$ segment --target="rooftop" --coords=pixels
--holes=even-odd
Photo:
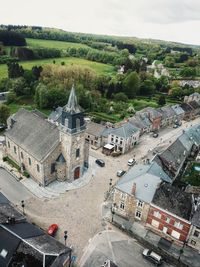
[[[86,133],[89,134],[100,137],[102,134],[105,128],[106,127],[102,125],[94,122],[91,122],[87,124]]]
[[[132,189],[134,182],[136,185],[136,191],[135,195],[137,199],[139,199],[148,203],[150,203],[153,198],[155,191],[157,187],[161,182],[162,181],[171,182],[171,180],[168,175],[164,172],[158,164],[154,162],[154,163],[149,164],[145,165],[139,164],[134,166],[117,182],[115,187],[121,191],[131,195],[132,193]]]
[[[21,147],[35,158],[40,161],[47,156],[47,154],[59,144],[59,132],[57,126],[38,116],[35,112],[31,112],[24,109],[21,109],[10,119],[14,121],[13,126],[5,132],[5,135],[13,141],[21,146]]]
[[[185,218],[183,219],[189,220],[190,218],[191,213],[192,209],[192,199],[191,194],[189,194],[170,184],[163,183],[156,191],[152,202],[153,203],[158,206],[166,210],[175,214],[180,217]]]

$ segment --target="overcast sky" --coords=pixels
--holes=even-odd
[[[199,32],[200,26],[200,0],[55,0],[0,0],[0,24],[5,24],[34,25],[60,28],[68,31],[104,34],[108,34],[149,38],[168,40],[200,45],[200,36]]]

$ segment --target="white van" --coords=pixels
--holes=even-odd
[[[163,262],[163,260],[161,256],[151,250],[147,249],[144,249],[143,253],[141,254],[150,261],[154,263],[156,266],[160,266]]]

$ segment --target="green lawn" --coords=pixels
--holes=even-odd
[[[20,66],[21,65],[26,69],[30,69],[35,65],[42,65],[49,64],[53,63],[53,60],[55,60],[56,64],[61,64],[61,62],[65,62],[65,65],[72,65],[76,66],[89,67],[94,70],[97,74],[102,75],[100,74],[114,75],[115,73],[114,67],[111,65],[95,62],[83,59],[72,57],[67,57],[63,58],[55,58],[47,59],[35,60],[20,62]],[[7,65],[5,64],[0,64],[0,79],[7,77]]]
[[[159,106],[156,101],[145,99],[132,99],[134,100],[130,100],[129,103],[131,103],[136,111],[138,111],[144,108],[148,107],[157,108]]]
[[[200,171],[196,170],[195,171],[195,167],[196,167],[200,168],[200,163],[195,162],[191,162],[193,163],[190,163],[184,175],[181,180],[182,180],[182,181],[194,186],[200,186]]]
[[[88,46],[84,44],[78,43],[76,43],[61,41],[48,40],[38,39],[26,38],[27,44],[27,46],[31,47],[44,48],[53,48],[61,50],[63,50],[71,47],[78,48],[82,47],[83,48],[88,48]]]

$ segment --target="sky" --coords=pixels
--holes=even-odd
[[[102,34],[148,38],[180,42],[184,43],[200,45],[200,36],[199,32],[200,26],[200,0],[55,0],[5,0],[0,0],[0,24],[7,24],[28,25],[52,27],[74,32],[80,32]]]

